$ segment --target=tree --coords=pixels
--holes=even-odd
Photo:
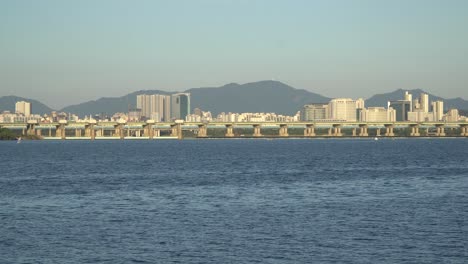
[[[12,140],[16,139],[16,135],[10,130],[5,128],[0,128],[0,140]]]

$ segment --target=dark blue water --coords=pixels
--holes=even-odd
[[[468,263],[468,139],[432,139],[356,140],[194,140],[172,141],[47,141],[0,142],[0,263]]]

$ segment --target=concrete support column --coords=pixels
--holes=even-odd
[[[234,137],[233,129],[233,125],[231,124],[226,124],[226,130],[225,137]]]
[[[154,137],[154,133],[153,126],[155,122],[154,120],[147,120],[145,125],[143,125],[144,131],[145,136],[149,137],[149,139],[153,139]]]
[[[170,136],[175,137],[179,136],[177,135],[178,129],[177,131],[177,126],[176,124],[172,124],[170,125],[171,129],[171,133]]]
[[[115,136],[119,137],[120,139],[124,139],[124,127],[126,123],[124,122],[118,122],[118,124],[114,126],[115,130]]]
[[[368,136],[367,125],[361,125],[363,124],[359,125],[360,129],[359,136],[363,137],[367,137]]]
[[[459,135],[464,136],[468,136],[468,126],[466,125],[460,125],[461,130],[461,134]]]
[[[207,125],[205,124],[201,124],[197,126],[199,127],[198,132],[197,138],[198,137],[207,137]]]
[[[444,125],[436,125],[436,131],[437,129],[436,135],[440,137],[443,136],[445,136],[445,132]]]
[[[315,131],[314,131],[315,129],[314,125],[310,124],[307,124],[305,129],[304,132],[304,136],[312,137],[315,136]]]
[[[385,127],[386,127],[386,131],[385,136],[389,137],[393,137],[394,136],[393,125],[391,124],[386,124]]]
[[[95,122],[91,122],[85,125],[85,135],[86,137],[90,137],[92,141],[93,140],[94,140],[96,136],[96,133],[94,128]]]
[[[75,137],[81,137],[81,129],[75,129]]]
[[[341,125],[333,125],[334,131],[333,136],[341,137],[342,136],[341,129]]]
[[[356,128],[353,128],[352,131],[352,135],[354,138],[357,134],[356,133]]]
[[[419,126],[417,125],[411,125],[411,132],[410,136],[420,136],[419,130]]]
[[[154,137],[160,137],[160,131],[161,130],[158,129],[154,130]]]
[[[329,128],[328,131],[328,136],[332,136],[332,128]]]
[[[376,136],[380,136],[381,134],[381,128],[377,128],[376,132]]]
[[[256,137],[260,137],[262,136],[261,131],[261,125],[259,124],[255,124],[254,126],[253,124],[254,131],[253,136]]]
[[[23,128],[23,134],[26,134],[32,136],[36,135],[36,127],[38,124],[39,123],[35,120],[30,120],[26,122],[28,123],[27,124],[26,130],[25,132]]]
[[[177,120],[176,119],[175,124],[171,124],[171,136],[176,137],[179,139],[181,139],[183,138],[182,131],[182,124],[185,122],[182,120]]]
[[[289,136],[288,132],[288,128],[287,124],[280,124],[279,135],[281,137],[287,137]]]
[[[31,136],[36,135],[36,125],[34,124],[29,124],[27,125],[26,134]],[[23,133],[24,135],[24,132]]]
[[[37,129],[39,130],[36,130],[36,134],[37,136],[41,136],[42,134],[42,133],[41,129]]]
[[[59,124],[56,128],[56,137],[60,137],[62,139],[66,139],[66,133],[65,128],[68,122],[66,121],[68,120],[59,120]]]

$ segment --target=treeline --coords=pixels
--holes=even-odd
[[[16,134],[14,133],[10,130],[6,128],[0,128],[0,140],[13,140],[17,138]]]

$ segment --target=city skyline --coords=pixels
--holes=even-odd
[[[120,96],[136,90],[159,89],[173,92],[194,87],[210,87],[232,82],[244,83],[259,80],[279,80],[300,88],[330,97],[360,97],[367,98],[373,94],[400,89],[420,89],[449,98],[458,97],[468,99],[467,91],[468,51],[466,26],[468,19],[464,13],[468,6],[467,1],[393,1],[389,2],[361,1],[338,2],[330,1],[193,1],[141,1],[137,3],[126,1],[81,1],[77,2],[37,1],[0,1],[0,31],[2,38],[0,53],[0,96],[15,95],[37,99],[55,108],[108,96]]]

